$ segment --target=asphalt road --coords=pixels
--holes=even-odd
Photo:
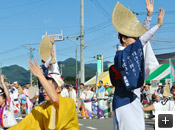
[[[82,119],[79,115],[79,130],[113,130],[113,120],[112,118],[104,119]],[[154,121],[150,119],[147,119],[145,120],[146,130],[155,130],[153,129],[154,123]],[[22,116],[25,117],[25,115]],[[17,121],[20,122],[20,120]]]
[[[79,117],[79,129],[82,130],[113,130],[113,120],[112,118],[104,119],[90,119],[92,120],[88,119],[80,119]],[[145,120],[146,130],[154,130],[153,125],[154,127],[154,121],[150,119],[147,119]]]

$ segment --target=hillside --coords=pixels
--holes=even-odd
[[[58,62],[59,66],[61,64],[59,63],[64,64],[63,71],[63,77],[69,77],[67,76],[75,77],[76,72],[75,67],[76,69],[76,60],[73,58],[69,58],[62,62]],[[96,73],[97,68],[97,64],[95,63],[91,63],[89,64],[85,64],[85,78],[94,76]],[[104,70],[108,69],[108,66],[107,68],[108,63],[110,63],[109,61],[105,61],[104,64]],[[77,65],[79,69],[80,67],[80,63],[78,60]]]
[[[4,67],[2,68],[3,72],[3,73],[7,78],[10,82],[18,81],[21,85],[25,84],[25,83],[29,82],[30,76],[30,75],[29,71],[28,71],[21,67],[17,65],[10,65],[12,66]],[[65,78],[67,77],[71,77],[75,78],[76,70],[75,72],[76,64],[76,60],[73,58],[69,58],[64,61],[60,62],[58,62],[59,66],[61,65],[59,64],[63,64],[64,66],[62,70],[63,74],[62,76]],[[89,78],[94,76],[96,73],[96,63],[92,63],[90,64],[86,64],[85,67],[85,78]],[[108,62],[104,62],[104,69],[107,69],[107,64],[110,62],[106,61]],[[78,69],[79,71],[80,64],[79,60],[77,63],[78,63]]]
[[[2,70],[3,73],[11,83],[15,81],[17,81],[21,84],[25,84],[25,83],[29,82],[30,76],[30,75],[29,71],[28,71],[21,67],[17,65],[10,65],[12,66],[4,67],[2,68],[3,72]]]

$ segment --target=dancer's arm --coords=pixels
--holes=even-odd
[[[52,58],[52,56],[50,56],[46,62],[45,61],[44,65],[47,69],[48,67],[51,62]]]
[[[10,98],[9,93],[6,86],[4,82],[4,75],[1,75],[1,83],[3,87],[7,100],[8,104],[10,104]]]
[[[51,55],[45,63],[44,65],[47,69],[48,67],[49,66],[51,62],[54,57],[55,53],[54,55],[54,50],[55,49],[51,48]]]
[[[35,65],[30,59],[29,66],[29,67],[31,71],[40,81],[43,87],[52,101],[53,104],[58,107],[59,105],[59,98],[54,88],[50,86],[49,82],[47,81],[42,72],[42,71],[39,66],[35,58],[34,59]]]
[[[143,25],[145,25],[143,26],[147,29],[149,29],[152,17],[152,15],[154,7],[154,0],[149,1],[151,0],[146,0],[146,3],[147,15]]]
[[[142,43],[143,46],[146,44],[157,31],[162,25],[163,24],[163,20],[165,12],[166,11],[161,9],[163,8],[159,9],[158,22],[158,24],[156,25],[144,34],[139,38]]]
[[[150,106],[143,108],[143,111],[151,111],[155,109],[154,106],[155,105],[150,105]]]
[[[54,35],[51,39],[52,47],[52,51],[53,55],[52,53],[53,57],[55,57],[56,61],[56,63],[52,64],[52,65],[50,70],[52,71],[48,73],[56,73],[60,75],[61,75],[59,69],[58,62],[57,64],[56,51],[56,47],[54,37]]]

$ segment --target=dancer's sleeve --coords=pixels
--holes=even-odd
[[[169,105],[167,104],[170,102],[168,102],[164,104],[162,100],[161,102],[154,104],[153,103],[155,111],[167,111],[169,109]]]
[[[38,106],[34,108],[31,113],[28,114],[24,119],[14,126],[8,129],[9,130],[42,130],[44,129],[44,125],[42,121],[42,107],[40,106]]]
[[[153,27],[139,38],[142,44],[143,47],[150,39],[151,39],[154,34],[158,31],[159,27],[160,26],[156,25]]]
[[[146,29],[149,30],[152,17],[146,16],[144,23],[145,24],[143,24]]]
[[[121,82],[120,86],[122,86],[122,82],[124,82],[124,87],[129,91],[137,88],[142,86],[144,82],[144,65],[143,50],[142,45],[140,40],[137,40],[136,42],[128,46],[123,50],[121,51],[117,51],[115,56],[114,63],[114,73],[115,73],[113,77],[115,78],[114,81],[116,80],[116,82],[119,81],[121,81],[120,84]],[[115,82],[114,84],[116,84]],[[116,75],[118,76],[115,76]]]
[[[57,62],[51,65],[51,70],[50,68],[49,73],[56,73],[60,75],[61,75],[60,72],[59,68],[56,57],[56,46],[54,45],[53,44],[54,54],[56,61]]]
[[[51,62],[52,58],[51,55],[45,63],[44,65],[47,69],[48,67]]]
[[[71,129],[74,130],[79,130],[78,119],[76,109],[74,103],[74,102],[71,103],[73,104],[72,107],[73,111],[72,112],[72,118],[70,122],[71,124]]]

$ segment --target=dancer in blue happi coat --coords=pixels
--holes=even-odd
[[[138,20],[134,13],[133,13],[121,4],[118,2],[115,7],[113,13],[112,18],[112,22],[115,28],[119,33],[119,38],[122,45],[118,47],[114,60],[114,65],[109,68],[111,82],[115,87],[115,91],[113,100],[114,130],[145,130],[144,115],[140,101],[140,88],[144,82],[145,74],[144,57],[143,48],[150,39],[156,32],[160,28],[163,23],[163,19],[165,11],[161,9],[159,11],[158,20],[158,24],[156,25],[148,31],[150,24],[151,19],[153,10],[154,1],[146,0],[147,11],[148,11],[146,19],[143,26]]]

